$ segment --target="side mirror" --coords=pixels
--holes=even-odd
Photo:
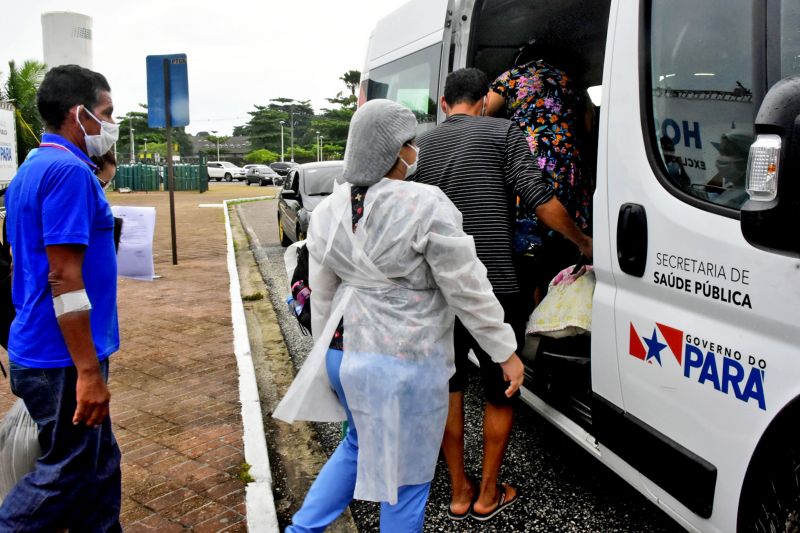
[[[294,190],[288,189],[284,189],[280,192],[280,196],[285,199],[296,199],[298,198],[298,194]]]
[[[758,113],[755,124],[756,140],[751,147],[748,162],[746,187],[750,198],[741,209],[741,227],[743,235],[750,244],[760,249],[792,256],[800,256],[800,236],[793,230],[797,224],[797,215],[800,204],[800,76],[791,76],[780,81],[771,88],[765,97]]]

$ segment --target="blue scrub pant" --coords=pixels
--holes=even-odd
[[[322,532],[344,511],[353,498],[357,471],[358,444],[356,428],[346,401],[339,377],[339,373],[343,352],[338,350],[329,350],[326,359],[327,370],[330,381],[346,411],[348,426],[347,434],[323,468],[310,489],[301,508],[293,517],[293,524],[286,529],[286,533],[301,533]],[[396,504],[381,503],[380,522],[380,532],[385,533],[413,533],[422,532],[426,502],[430,491],[431,482],[422,484],[403,486],[398,488],[398,500]]]

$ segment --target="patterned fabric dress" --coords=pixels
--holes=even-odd
[[[574,89],[571,80],[565,72],[539,60],[512,69],[499,76],[490,89],[504,97],[511,120],[517,123],[526,135],[531,150],[544,176],[550,180],[557,196],[581,230],[588,230],[590,221],[591,183],[581,174],[581,143],[579,129],[582,125],[584,105]],[[519,254],[533,254],[542,241],[552,236],[552,232],[539,224],[534,214],[519,205],[515,251]]]

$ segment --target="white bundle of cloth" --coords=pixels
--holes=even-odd
[[[41,450],[38,440],[38,427],[28,412],[22,400],[18,399],[5,416],[0,426],[0,503],[23,476],[34,469],[37,458],[41,455]]]
[[[535,309],[529,319],[526,331],[528,335],[540,335],[555,338],[561,338],[590,333],[592,320],[592,300],[596,283],[595,275],[591,266],[584,266],[574,273],[575,264],[561,271],[550,283],[547,295]]]

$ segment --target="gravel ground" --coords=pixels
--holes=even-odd
[[[485,525],[469,519],[459,523],[449,520],[446,515],[449,498],[449,483],[444,462],[440,459],[427,508],[425,532],[521,531],[530,532],[666,532],[683,531],[673,521],[623,481],[526,406],[520,403],[501,479],[518,487],[522,499]],[[294,317],[289,314],[285,301],[288,289],[283,260],[284,249],[278,245],[276,222],[276,200],[238,205],[240,216],[251,237],[251,243],[279,320],[289,351],[297,368],[311,348],[311,338],[301,334]],[[465,402],[467,424],[466,442],[468,474],[479,478],[482,449],[481,417],[482,409],[481,391],[477,372],[472,371]],[[359,530],[365,533],[379,530],[378,505],[366,502],[353,502],[351,508]],[[339,424],[315,424],[320,441],[326,450],[332,451],[338,443],[340,432]]]

